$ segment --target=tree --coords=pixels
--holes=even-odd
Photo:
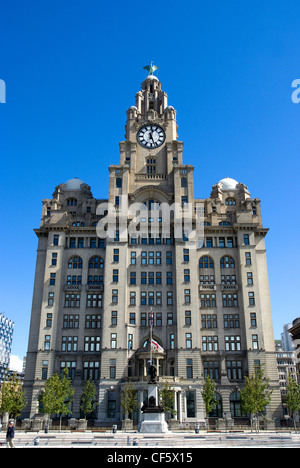
[[[207,418],[208,424],[209,426],[209,415],[213,409],[217,404],[217,400],[215,395],[215,391],[216,383],[211,379],[209,375],[205,378],[205,383],[203,387],[202,396],[203,400],[205,404]]]
[[[130,416],[134,410],[138,408],[138,404],[137,393],[134,387],[130,381],[129,383],[127,383],[121,395],[121,404],[122,410],[125,415],[127,414]]]
[[[62,416],[68,414],[72,414],[70,409],[70,405],[73,399],[74,391],[71,384],[71,380],[68,376],[68,368],[66,367],[63,374],[59,376],[57,373],[54,373],[51,378],[47,380],[45,385],[45,389],[43,393],[40,398],[40,402],[42,405],[44,412],[49,416],[53,413],[60,414],[60,431],[61,429],[61,424]]]
[[[0,414],[8,413],[10,417],[17,418],[15,417],[19,416],[22,410],[27,404],[27,400],[25,396],[25,391],[22,391],[22,384],[20,379],[15,372],[12,375],[6,378],[2,385],[0,395]]]
[[[245,385],[241,393],[241,403],[244,413],[250,414],[251,422],[251,432],[253,429],[253,414],[256,418],[256,431],[258,432],[259,428],[258,421],[258,416],[264,412],[266,407],[271,401],[272,390],[269,390],[269,379],[264,379],[264,372],[262,367],[256,367],[254,373],[249,377],[245,377]]]
[[[291,377],[291,375],[289,372],[288,380],[288,384],[286,390],[286,403],[288,407],[289,408],[294,420],[294,424],[295,432],[297,428],[296,425],[296,421],[294,417],[295,413],[300,410],[300,387],[297,381]]]
[[[90,379],[85,382],[85,383],[81,397],[81,401],[80,408],[84,415],[85,420],[88,413],[89,414],[93,412],[94,408],[97,403],[95,402],[96,396],[96,386]]]
[[[166,381],[163,386],[160,390],[160,396],[162,404],[163,407],[166,413],[170,413],[172,416],[177,414],[175,413],[178,413],[174,409],[174,390],[172,390],[171,385]]]

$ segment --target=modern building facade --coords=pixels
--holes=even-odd
[[[295,352],[296,357],[296,361],[298,373],[298,377],[299,379],[300,371],[300,319],[299,317],[294,320],[293,321],[291,328],[288,330],[291,335]]]
[[[120,164],[109,166],[109,192],[106,200],[94,199],[90,186],[76,178],[57,186],[52,198],[43,200],[41,224],[35,231],[38,237],[37,261],[29,341],[24,386],[28,397],[27,418],[37,413],[39,395],[47,378],[67,366],[75,389],[73,417],[79,417],[79,402],[83,382],[89,378],[96,382],[98,390],[97,422],[106,425],[121,421],[120,392],[128,380],[135,385],[141,407],[147,394],[148,368],[151,356],[156,366],[160,384],[168,380],[175,392],[176,419],[182,422],[203,421],[206,415],[201,393],[206,376],[210,375],[216,382],[219,403],[213,415],[222,418],[225,412],[234,419],[241,417],[240,393],[245,377],[252,373],[256,365],[263,365],[273,391],[272,403],[267,409],[267,417],[281,417],[281,401],[274,341],[264,238],[268,230],[262,226],[260,199],[251,197],[247,186],[227,177],[214,185],[209,198],[195,198],[194,189],[201,190],[200,180],[194,183],[193,166],[183,162],[183,143],[178,139],[176,113],[158,79],[150,72],[136,96],[136,104],[127,110],[126,139],[120,142]],[[134,416],[137,423],[140,415],[138,410]]]
[[[14,328],[14,322],[0,313],[0,384],[4,380],[6,373],[9,366],[11,352],[13,332]]]

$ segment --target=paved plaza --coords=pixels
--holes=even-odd
[[[198,434],[191,432],[162,434],[143,434],[131,432],[130,433],[118,432],[115,434],[108,432],[103,433],[87,431],[83,433],[75,432],[54,432],[44,433],[16,431],[14,442],[16,448],[105,448],[110,449],[114,452],[126,448],[141,448],[145,449],[180,448],[184,449],[209,448],[300,448],[300,433],[286,432],[269,432],[265,431],[258,433],[245,432],[235,433],[213,433],[201,432]],[[5,432],[0,433],[0,448],[6,448]]]

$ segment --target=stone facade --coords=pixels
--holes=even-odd
[[[136,387],[141,407],[147,394],[148,364],[151,354],[150,335],[157,344],[152,356],[158,370],[159,382],[170,382],[175,390],[176,419],[181,423],[204,422],[205,410],[201,394],[205,378],[208,374],[216,381],[219,404],[216,416],[223,418],[225,413],[233,418],[240,417],[239,391],[243,386],[243,378],[253,372],[255,365],[263,365],[273,391],[272,402],[266,413],[269,418],[280,417],[281,403],[274,341],[264,238],[268,230],[262,226],[260,199],[251,197],[247,186],[227,177],[213,186],[210,197],[197,199],[193,192],[201,189],[199,180],[194,188],[193,166],[183,164],[183,142],[178,140],[176,113],[157,78],[149,74],[136,96],[136,103],[127,112],[125,140],[120,142],[120,164],[109,166],[109,193],[106,201],[93,198],[90,187],[78,179],[72,179],[56,188],[52,198],[44,200],[40,228],[35,231],[39,239],[27,361],[24,385],[28,396],[27,418],[37,413],[38,396],[47,378],[67,365],[75,390],[73,417],[80,417],[79,402],[83,381],[90,377],[97,383],[98,393],[97,422],[108,425],[121,421],[120,392],[129,378]],[[133,416],[136,422],[140,422],[140,411]],[[153,313],[153,328],[149,333]]]

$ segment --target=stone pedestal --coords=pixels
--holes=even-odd
[[[169,432],[167,424],[165,420],[165,415],[164,411],[162,407],[158,405],[158,388],[156,384],[149,384],[148,389],[148,404],[142,408],[142,413],[143,411],[141,422],[139,426],[139,433],[165,433]]]

